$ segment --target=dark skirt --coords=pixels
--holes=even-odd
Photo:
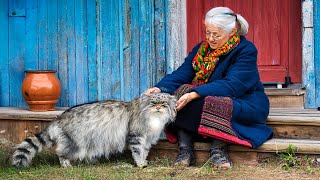
[[[177,128],[186,130],[196,134],[198,132],[198,128],[200,124],[201,116],[203,108],[204,102],[204,98],[200,98],[190,102],[183,108],[179,111],[178,111],[176,119],[174,123],[173,122],[173,126]]]
[[[197,140],[208,141],[212,138],[235,144],[243,145],[244,146],[253,147],[251,143],[248,139],[241,137],[238,133],[234,131],[231,124],[233,103],[231,99],[227,97],[216,97],[208,96],[208,97],[195,100],[190,102],[182,109],[178,113],[175,122],[166,127],[166,133],[167,137],[170,142],[175,143],[177,139],[175,134],[177,129],[181,129],[188,132],[188,133],[192,133]]]
[[[166,133],[169,141],[172,139],[176,142],[176,138],[174,136],[176,129],[182,129],[194,134],[200,134],[205,137],[209,137],[219,139],[224,141],[242,145],[252,147],[251,143],[248,141],[239,137],[237,133],[232,129],[231,121],[232,117],[233,107],[232,99],[228,97],[218,97],[208,96],[208,97],[197,99],[190,102],[183,108],[178,112],[175,122],[167,127]],[[192,85],[182,85],[174,94],[179,98],[184,94],[190,92]]]

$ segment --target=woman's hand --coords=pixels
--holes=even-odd
[[[158,87],[152,87],[154,88],[150,88],[145,91],[144,94],[150,95],[152,93],[162,92],[161,91]]]
[[[200,97],[200,95],[196,92],[189,92],[191,93],[187,93],[180,97],[180,98],[176,103],[176,107],[178,111],[182,109],[185,105],[191,101]]]

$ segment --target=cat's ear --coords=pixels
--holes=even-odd
[[[178,100],[176,96],[174,95],[170,95],[171,100],[175,102]]]
[[[150,95],[143,93],[140,97],[141,102],[142,101],[145,101],[149,99]]]

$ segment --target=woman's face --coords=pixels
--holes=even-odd
[[[206,27],[206,39],[212,49],[216,49],[221,47],[228,41],[230,37],[234,35],[235,31],[234,30],[230,33],[229,34],[224,31],[221,29],[215,26],[216,25],[207,24]]]

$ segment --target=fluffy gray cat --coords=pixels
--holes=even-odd
[[[148,164],[146,160],[150,149],[153,144],[156,144],[163,129],[166,124],[175,120],[176,114],[176,110],[175,106],[176,100],[175,96],[164,93],[154,93],[150,95],[143,95],[139,98],[129,102],[109,100],[79,105],[66,110],[57,120],[52,122],[46,129],[32,137],[26,138],[22,143],[17,145],[14,153],[12,157],[12,165],[19,167],[27,167],[31,162],[33,157],[42,150],[42,146],[54,147],[62,167],[72,166],[70,162],[79,160],[89,162],[95,162],[98,158],[103,157],[107,158],[112,154],[123,152],[127,144],[131,151],[134,161],[138,167],[144,167]]]

